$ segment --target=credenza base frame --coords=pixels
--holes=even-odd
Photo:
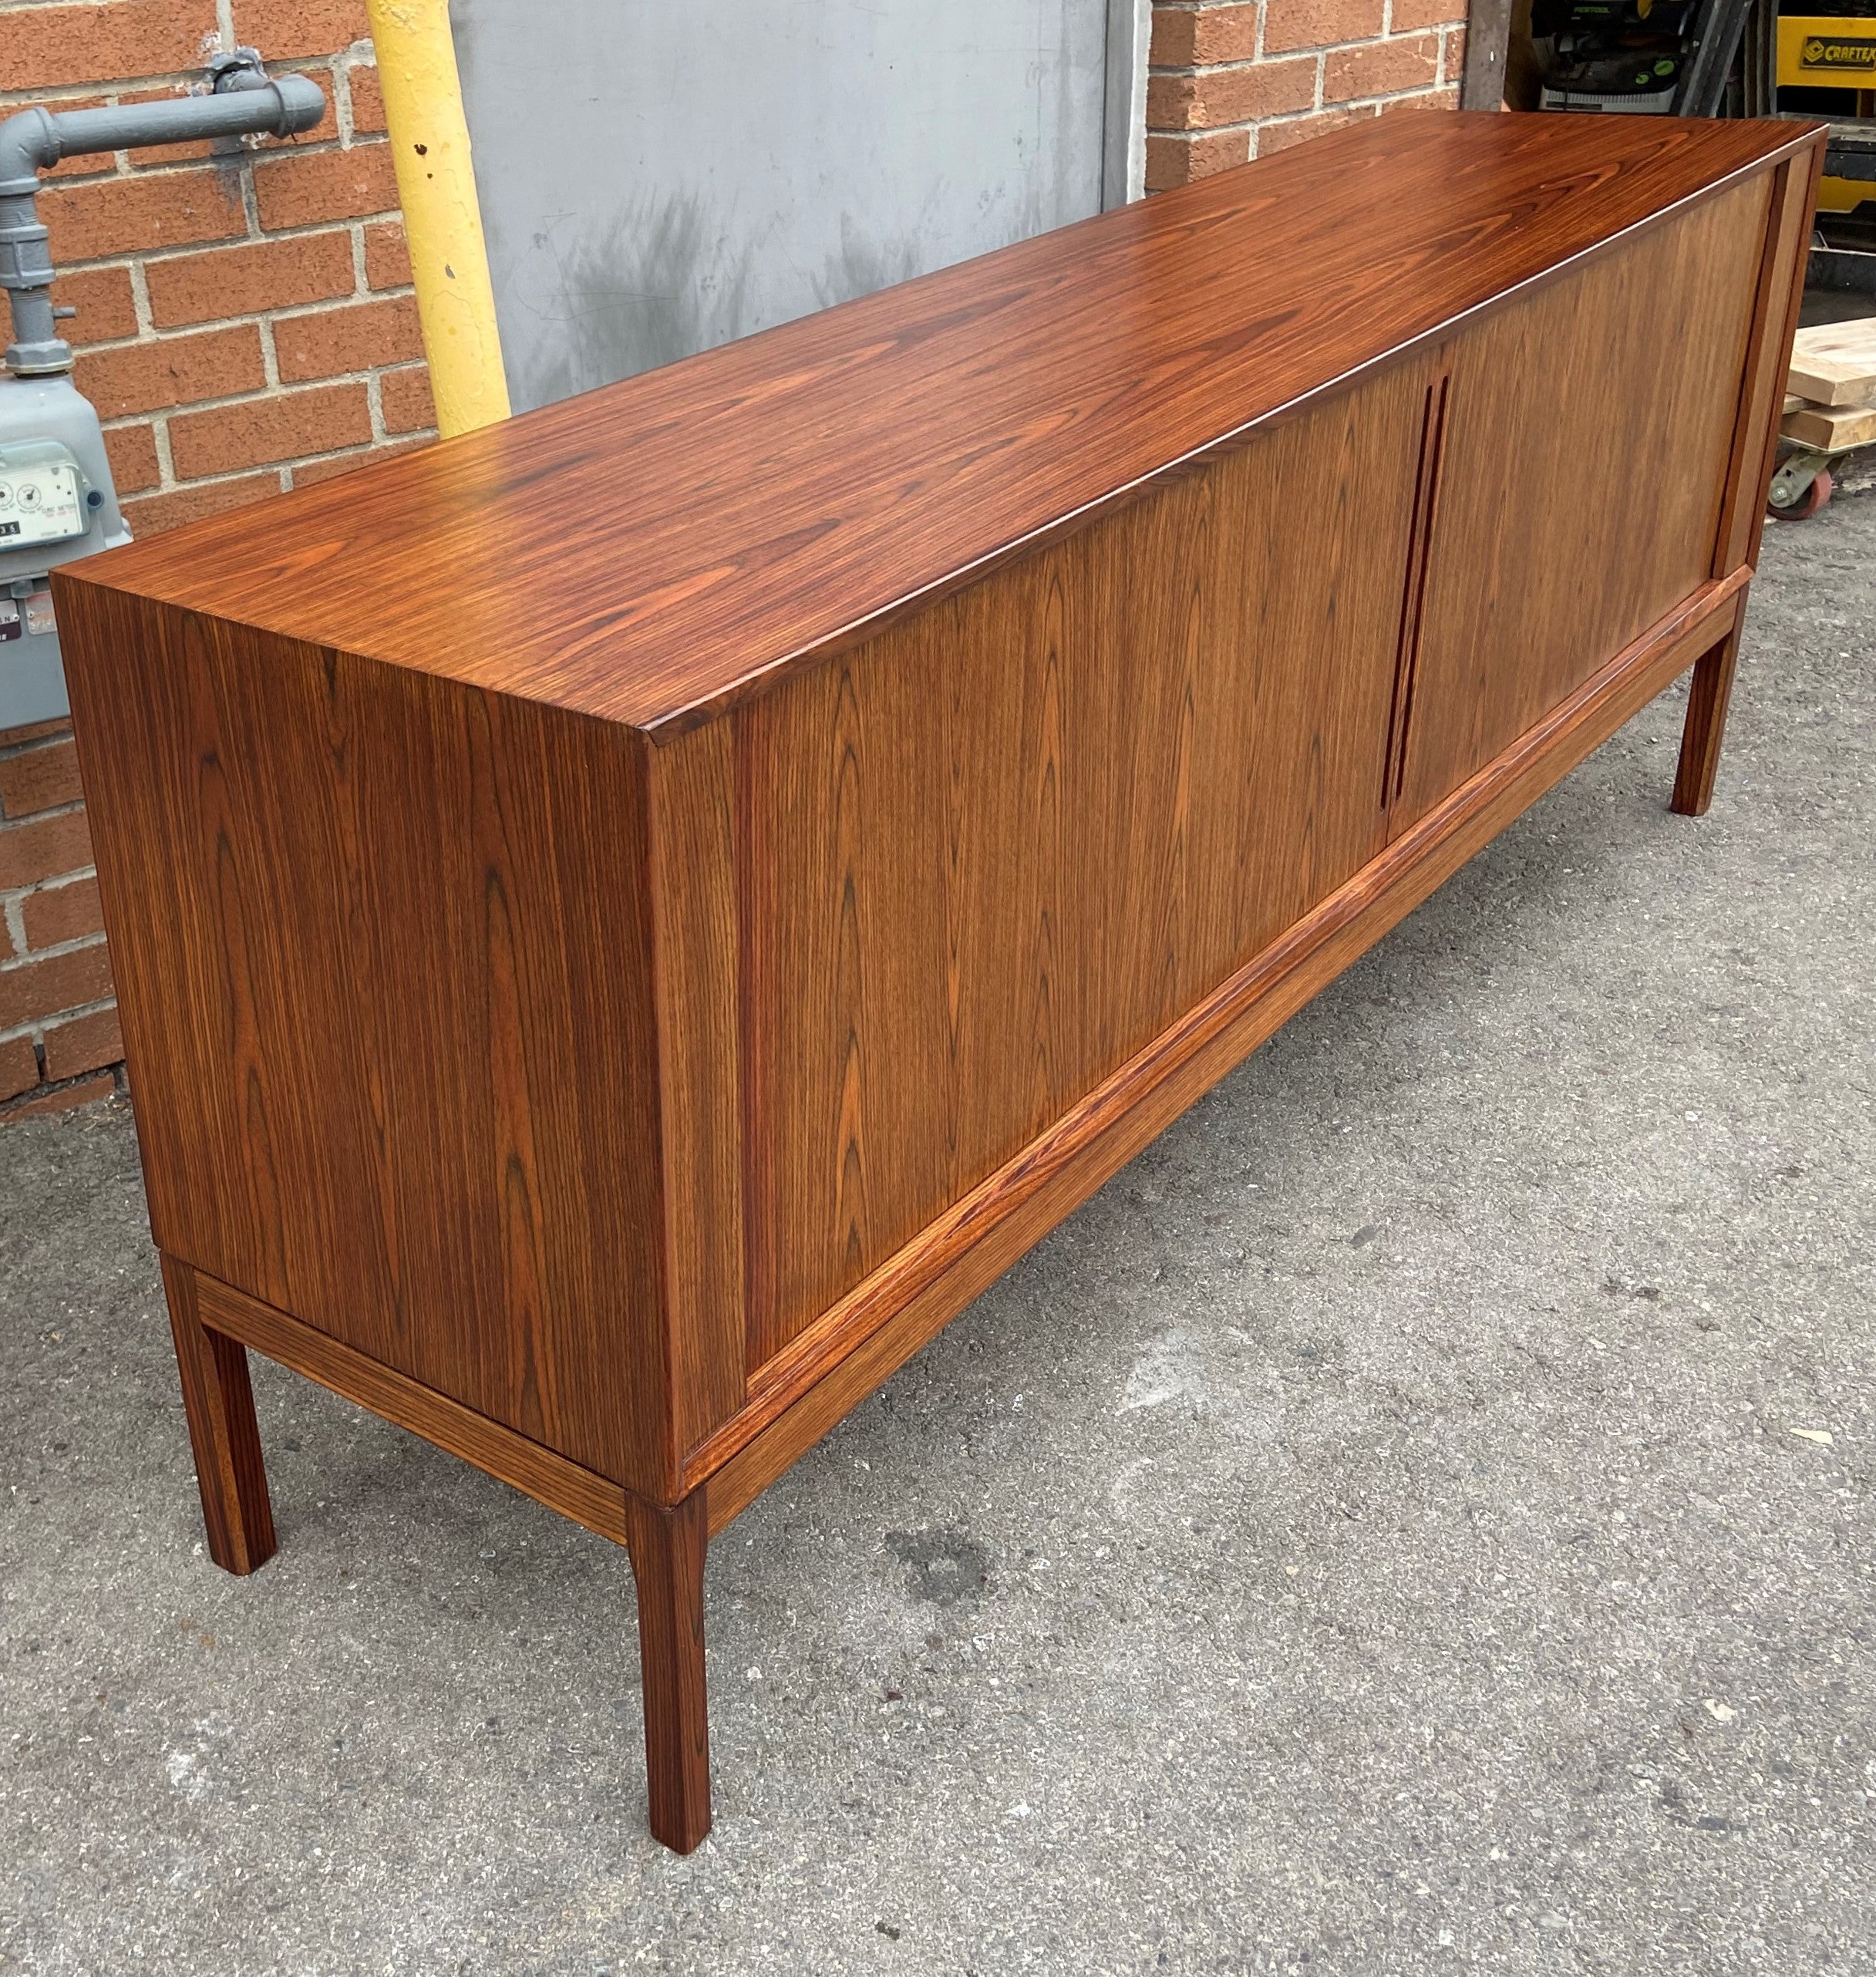
[[[250,1347],[436,1444],[628,1550],[638,1588],[651,1829],[666,1846],[689,1853],[711,1825],[702,1579],[707,1542],[1030,1246],[1689,665],[1695,668],[1672,807],[1686,814],[1704,813],[1713,793],[1750,568],[1707,584],[1609,662],[1509,749],[1399,837],[1359,873],[836,1305],[753,1383],[740,1412],[692,1452],[683,1468],[686,1493],[672,1504],[655,1504],[167,1254],[162,1267],[211,1558],[231,1573],[251,1572],[272,1554],[275,1537],[245,1356]]]

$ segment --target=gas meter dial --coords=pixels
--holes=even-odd
[[[49,443],[0,447],[0,551],[62,541],[84,535],[91,525],[87,484],[73,457],[62,447]]]

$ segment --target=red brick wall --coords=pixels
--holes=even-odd
[[[72,745],[65,723],[0,734],[0,1116],[17,1110],[52,1110],[111,1093],[122,1051]]]
[[[1457,107],[1464,51],[1465,0],[1154,0],[1147,104],[1147,184],[1150,191],[1178,185],[1285,147],[1355,120],[1403,107]]]
[[[54,108],[167,96],[199,79],[207,53],[237,42],[258,46],[272,68],[308,74],[328,96],[328,115],[312,133],[218,163],[202,143],[69,160],[45,176],[39,205],[59,274],[55,299],[79,311],[64,331],[79,351],[76,380],[99,411],[128,524],[140,536],[322,477],[433,436],[433,416],[364,0],[0,0],[0,118],[31,103]],[[69,729],[55,725],[0,733],[0,1118],[62,1108],[113,1090],[122,1054]]]

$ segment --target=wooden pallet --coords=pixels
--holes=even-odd
[[[1785,436],[1824,451],[1836,452],[1876,443],[1876,405],[1831,406],[1808,404],[1783,417],[1780,429]]]
[[[1876,316],[1801,329],[1797,335],[1788,374],[1788,391],[1816,406],[1831,407],[1849,406],[1866,408],[1876,399]]]

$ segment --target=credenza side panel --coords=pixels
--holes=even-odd
[[[1415,361],[1275,427],[878,637],[785,682],[737,713],[748,1362],[751,1371],[1368,860],[1376,847],[1426,378]]]
[[[1402,788],[1391,818],[1396,834],[1500,753],[1624,646],[1687,598],[1711,575],[1765,245],[1771,174],[1762,172],[1492,312],[1449,342],[1450,383]]]
[[[603,1474],[653,1487],[664,1470],[652,1016],[645,903],[643,744],[629,732],[78,584],[61,619],[157,1241],[168,1251],[391,1369]]]

